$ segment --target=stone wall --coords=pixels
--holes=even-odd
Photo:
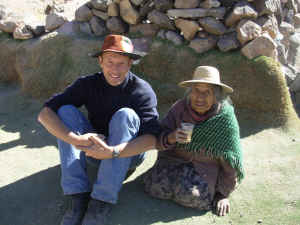
[[[187,45],[197,53],[201,54],[213,49],[217,49],[223,52],[238,50],[249,59],[262,55],[270,57],[281,63],[288,85],[293,87],[292,91],[297,103],[300,104],[300,81],[297,54],[299,44],[297,31],[300,27],[300,0],[245,0],[241,1],[235,0],[115,0],[91,0],[80,6],[75,12],[74,19],[70,20],[65,15],[63,1],[54,0],[45,7],[46,21],[41,22],[26,20],[12,14],[4,6],[0,6],[0,31],[11,34],[14,39],[29,39],[41,36],[57,30],[63,30],[63,32],[76,32],[83,33],[88,36],[101,37],[109,33],[118,33],[132,36],[147,37],[157,37],[168,40],[177,45]]]

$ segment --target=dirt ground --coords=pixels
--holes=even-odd
[[[153,165],[156,157],[156,151],[150,151],[146,162],[125,182],[120,195],[120,202],[114,208],[110,225],[144,225],[149,224],[158,225],[165,224],[176,225],[217,224],[222,225],[227,224],[248,225],[260,223],[264,224],[300,225],[300,193],[299,189],[300,183],[300,134],[287,134],[279,130],[270,129],[253,131],[242,128],[243,137],[242,144],[244,151],[246,178],[241,185],[231,196],[232,210],[231,215],[220,218],[209,212],[203,212],[181,207],[171,202],[154,199],[144,193],[140,177],[146,171]],[[56,146],[56,140],[46,132],[44,128],[37,122],[36,117],[42,106],[42,102],[23,96],[17,86],[10,86],[0,85],[0,169],[1,173],[0,180],[0,225],[58,225],[68,204],[68,200],[63,197],[59,182],[60,178],[60,171],[58,153]],[[90,169],[90,174],[94,174],[94,170]]]

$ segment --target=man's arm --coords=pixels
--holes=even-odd
[[[108,146],[104,141],[97,137],[93,136],[89,137],[89,138],[93,143],[93,145],[88,147],[82,146],[75,146],[78,148],[86,152],[86,155],[97,159],[107,159],[112,158],[112,153],[114,149],[115,149],[120,152],[119,158],[120,157],[128,157],[136,155],[156,148],[156,142],[157,140],[155,136],[150,134],[146,134],[140,136],[129,142],[123,143],[116,146]]]
[[[68,143],[73,145],[77,145],[88,146],[92,144],[92,142],[88,139],[91,134],[79,135],[76,134],[68,129],[63,123],[54,111],[48,107],[44,107],[41,111],[38,116],[38,120],[48,131],[49,132],[56,137]]]

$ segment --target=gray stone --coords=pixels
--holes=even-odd
[[[94,34],[93,33],[91,29],[90,23],[88,22],[79,22],[79,26],[80,32],[90,35]]]
[[[253,19],[257,18],[258,14],[257,13],[249,3],[245,2],[240,2],[235,5],[233,10],[226,19],[225,23],[227,27],[228,26],[232,26],[242,19]]]
[[[276,14],[280,14],[282,10],[281,5],[281,1],[279,0],[255,0],[257,1],[253,1],[254,6],[257,11],[259,14],[259,16],[267,14],[268,15]]]
[[[182,45],[184,40],[181,35],[180,35],[177,33],[173,31],[166,31],[165,36],[166,39],[172,42],[176,45]]]
[[[300,92],[300,75],[297,75],[293,82],[291,83],[290,87],[290,91],[296,92]]]
[[[99,11],[101,10],[92,9],[92,13],[93,15],[98,17],[103,20],[107,20],[108,18],[109,17],[107,12]]]
[[[286,80],[287,84],[287,86],[291,86],[292,82],[293,83],[297,76],[293,70],[289,67],[284,65],[281,65],[281,68]]]
[[[298,13],[294,15],[294,27],[295,29],[299,29],[300,27],[300,13]]]
[[[129,0],[122,0],[120,3],[120,14],[123,20],[129,24],[133,24],[132,25],[136,24],[140,22],[140,16],[137,10],[134,9],[131,4]]]
[[[280,25],[279,28],[280,33],[285,37],[288,37],[295,32],[294,26],[293,25],[283,21]]]
[[[203,53],[215,48],[217,43],[217,39],[216,38],[211,36],[212,37],[204,38],[196,38],[191,41],[189,45],[189,47],[190,47],[196,51],[198,53]]]
[[[217,0],[206,0],[200,3],[200,7],[210,9],[210,8],[214,8],[219,7],[221,3]]]
[[[256,38],[261,35],[262,31],[261,27],[257,24],[254,22],[250,20],[244,20],[240,21],[237,27],[237,37],[241,44],[243,45],[252,40]]]
[[[300,72],[300,33],[295,33],[289,37],[289,42],[290,46],[289,47],[287,60],[296,70]]]
[[[194,18],[211,16],[220,19],[224,18],[225,12],[226,14],[226,10],[224,7],[220,7],[218,8],[206,9],[202,8],[190,9],[171,9],[167,11],[167,15],[172,18]]]
[[[141,19],[143,19],[147,17],[148,13],[149,13],[153,10],[155,9],[155,5],[153,0],[149,0],[142,6],[141,7],[139,11]]]
[[[270,57],[274,59],[275,60],[277,60],[277,55],[276,44],[266,31],[259,37],[250,42],[241,49],[242,54],[247,57],[247,58],[252,59],[258,56],[262,56],[261,55]]]
[[[206,17],[198,20],[200,24],[206,32],[217,35],[223,35],[226,31],[226,27],[220,21],[215,19],[216,18],[210,17]]]
[[[232,34],[227,34],[222,36],[219,40],[217,44],[219,49],[223,52],[225,52],[236,49],[240,47],[240,44],[236,36],[237,36],[236,33],[230,33]]]
[[[153,10],[148,14],[148,18],[152,23],[157,24],[160,28],[171,29],[169,30],[174,30],[176,29],[173,23],[166,14],[163,13],[157,10]]]
[[[91,4],[93,8],[103,11],[107,11],[108,3],[110,3],[110,1],[106,0],[91,0],[90,3]]]
[[[90,23],[91,29],[94,34],[94,35],[98,36],[102,36],[106,34],[107,34],[107,30],[106,28],[105,21],[95,16],[94,15],[90,21]]]
[[[137,6],[141,5],[141,3],[145,0],[131,0],[132,3]]]
[[[13,33],[19,22],[10,20],[10,18],[6,18],[5,20],[0,20],[0,30],[1,30],[7,33]]]
[[[277,36],[279,31],[278,26],[277,20],[274,15],[269,15],[271,16],[265,16],[259,17],[256,21],[256,23],[262,27],[262,31],[267,31],[272,38],[275,39]]]
[[[125,33],[128,29],[128,25],[125,23],[124,23],[122,19],[118,17],[113,17],[109,18],[106,22],[106,26],[111,32],[116,33]]]
[[[144,36],[155,36],[157,33],[159,29],[158,25],[154,24],[149,24],[145,23],[147,24],[139,24],[130,26],[129,33],[139,33],[143,35]]]
[[[187,0],[189,1],[183,0],[175,0],[174,5],[175,8],[184,9],[198,8],[199,6],[200,1],[198,0]]]
[[[84,5],[80,7],[75,11],[75,20],[81,22],[88,22],[93,16],[93,14],[91,10],[85,5]]]
[[[14,40],[15,39],[25,40],[33,38],[34,36],[31,31],[27,28],[25,24],[23,23],[24,24],[19,24],[15,29],[13,33]]]
[[[63,25],[66,21],[66,19],[63,15],[55,13],[53,14],[51,14],[47,15],[46,20],[46,25],[45,27],[46,31],[52,31],[58,28]]]
[[[173,1],[171,0],[154,0],[154,4],[156,9],[162,12],[166,12],[168,10],[173,8]]]

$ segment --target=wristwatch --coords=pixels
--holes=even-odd
[[[114,148],[113,149],[112,154],[112,158],[118,158],[120,154],[120,151],[118,149]]]

